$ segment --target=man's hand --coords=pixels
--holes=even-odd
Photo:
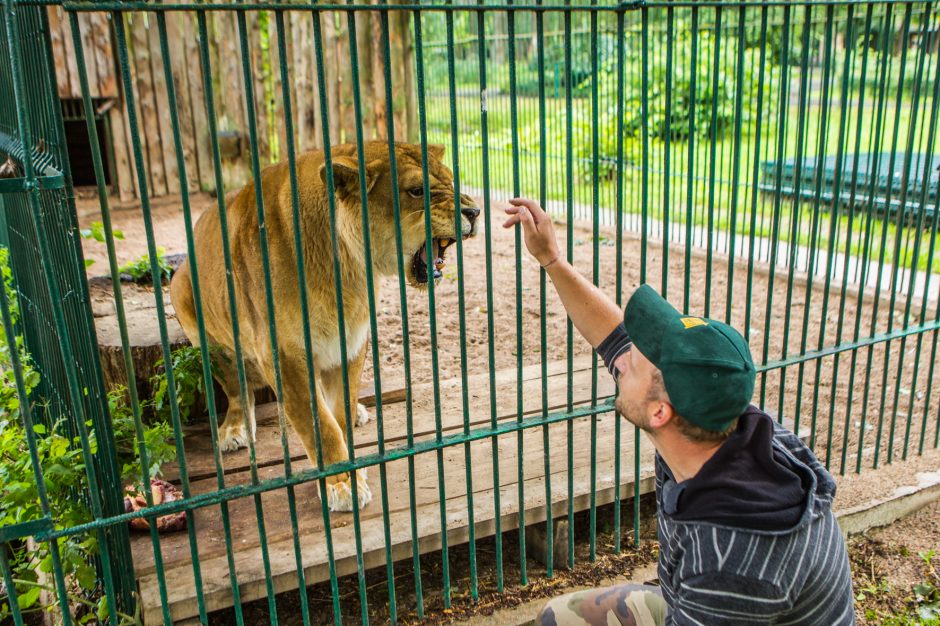
[[[516,224],[521,224],[524,232],[524,238],[527,249],[536,259],[542,267],[548,267],[554,263],[561,257],[551,219],[538,203],[532,200],[521,198],[515,198],[508,201],[514,206],[504,209],[509,217],[504,224],[504,228],[509,228]]]

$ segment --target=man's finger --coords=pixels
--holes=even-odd
[[[532,215],[533,221],[537,223],[541,221],[546,216],[545,212],[536,201],[525,198],[513,198],[508,201],[513,205],[519,207],[525,207]]]

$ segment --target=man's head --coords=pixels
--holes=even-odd
[[[618,359],[617,366],[621,374],[617,404],[618,410],[631,422],[647,430],[652,430],[673,420],[681,433],[691,440],[706,441],[723,439],[749,404],[754,389],[755,369],[747,343],[736,330],[716,320],[682,315],[647,285],[642,285],[627,303],[624,318],[625,327],[633,342],[633,348]]]

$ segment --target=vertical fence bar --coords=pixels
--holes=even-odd
[[[873,175],[870,180],[866,216],[865,241],[860,273],[859,285],[863,287],[859,292],[857,308],[861,311],[864,300],[864,289],[868,281],[867,274],[869,270],[869,254],[873,252],[873,231],[875,195],[878,177]],[[870,136],[870,145],[880,145],[883,137],[886,100],[885,96],[889,63],[888,46],[889,37],[884,37],[882,45],[880,75],[878,82],[878,94],[875,133]],[[872,347],[868,346],[865,382],[864,387],[856,464],[856,473],[860,473],[863,454],[869,396],[871,363],[873,358]],[[877,327],[878,297],[876,292],[872,313],[870,333],[874,335]],[[881,153],[879,149],[869,161],[869,171],[879,173]],[[886,5],[882,26],[893,23],[892,16],[893,5]],[[856,365],[857,351],[853,351],[849,380],[854,380]],[[861,316],[857,316],[855,338],[859,338],[861,330]],[[877,269],[880,282],[881,263]],[[851,394],[847,410],[851,411]]]
[[[621,9],[617,14],[617,88],[616,101],[617,121],[616,125],[617,139],[616,206],[616,241],[615,266],[616,276],[615,281],[616,301],[619,308],[622,304],[623,290],[623,187],[624,135],[623,120],[625,45],[625,13]],[[614,477],[615,484],[614,513],[614,542],[615,552],[619,554],[621,550],[621,457],[622,421],[619,414],[615,413],[614,419],[615,425],[614,460],[615,464]]]
[[[329,133],[329,115],[327,102],[321,26],[318,11],[314,11],[313,29],[320,101],[322,139],[324,148],[324,163],[327,187],[333,275],[336,292],[337,320],[342,368],[342,382],[344,391],[349,388],[348,356],[342,280],[337,233],[337,221],[336,190],[333,172],[331,141]],[[362,545],[358,489],[358,471],[351,471],[350,478],[352,501],[352,511],[356,551],[357,575],[362,623],[368,625],[368,604]],[[355,452],[352,442],[352,409],[348,393],[344,393],[343,406],[349,419],[346,420],[346,431],[347,457],[350,462],[355,462]]]
[[[384,10],[379,12],[381,23],[381,39],[385,92],[386,122],[393,212],[395,227],[396,258],[403,339],[402,343],[404,366],[407,442],[409,448],[414,446],[413,431],[413,397],[410,368],[410,360],[408,306],[405,290],[405,271],[403,257],[403,248],[397,158],[395,147],[394,102],[391,75],[391,58],[389,20],[389,12]],[[424,603],[417,528],[415,487],[415,472],[414,457],[409,455],[408,462],[409,496],[413,575],[415,584],[416,612],[419,620],[424,618]],[[338,594],[334,591],[334,601],[338,603]],[[318,15],[314,13],[314,19],[319,20]],[[382,4],[387,4],[387,0],[382,0]]]
[[[890,286],[891,294],[889,308],[888,332],[891,332],[900,284],[902,231],[907,220],[907,205],[912,158],[915,147],[915,138],[920,91],[927,46],[923,44],[927,39],[927,29],[929,25],[930,5],[926,5],[918,55],[916,65],[912,101],[908,125],[908,140],[903,162],[898,212],[895,227],[895,238],[896,242],[892,260],[893,270]],[[891,414],[887,460],[889,464],[893,461],[895,431],[901,381],[908,335],[903,335],[898,353],[897,377],[895,383],[895,394]],[[916,282],[919,246],[923,225],[924,205],[920,206],[916,223],[916,242],[911,261],[909,287],[904,309],[902,329],[906,329],[910,321],[911,302]],[[902,67],[896,104],[898,121],[902,105],[904,74],[902,57]],[[887,360],[884,367],[882,394],[882,410],[884,409],[888,383],[888,365]],[[911,420],[911,416],[908,412],[906,423],[905,450],[909,439]],[[908,28],[905,32],[904,45],[908,45],[910,23],[908,19]],[[907,5],[909,14],[912,10],[914,5]],[[891,210],[889,202],[885,210]],[[900,133],[896,124],[896,134]]]
[[[114,477],[104,476],[99,483],[99,460],[107,472],[114,469],[113,451],[106,449],[96,456],[91,449],[82,388],[86,393],[93,394],[99,391],[82,386],[77,376],[78,364],[74,354],[82,348],[72,345],[76,339],[68,328],[57,278],[51,266],[53,257],[44,213],[40,203],[40,195],[32,151],[32,131],[29,118],[28,95],[20,57],[24,49],[20,43],[19,24],[13,0],[5,0],[4,5],[4,20],[9,50],[14,102],[17,108],[17,129],[23,155],[22,161],[25,177],[31,184],[26,199],[32,215],[32,226],[39,249],[43,277],[46,282],[68,388],[68,399],[76,417],[74,425],[79,437],[87,482],[88,498],[94,519],[101,519],[113,503],[103,487]],[[126,533],[122,536],[100,529],[97,532],[106,597],[111,614],[121,609],[133,611],[135,601],[129,590],[133,580],[133,566],[125,556],[131,555]],[[107,432],[98,432],[104,443],[109,440]],[[131,571],[123,571],[128,566]],[[112,559],[112,550],[116,552]]]
[[[745,29],[746,7],[742,5],[738,13],[736,79],[734,125],[734,143],[733,147],[730,212],[727,282],[725,322],[731,325],[735,259],[737,255],[735,241],[737,226],[738,202],[738,196],[740,184],[740,167],[742,159],[741,149],[742,135],[742,106],[744,82],[744,69]],[[747,309],[750,309],[750,301],[747,299]]]
[[[477,51],[479,67],[481,135],[482,141],[482,168],[484,201],[485,237],[485,251],[487,260],[492,258],[492,239],[489,226],[492,222],[490,194],[489,153],[489,121],[486,60],[485,15],[483,10],[477,12],[477,28],[478,46]],[[488,380],[491,428],[497,429],[497,405],[495,367],[495,347],[494,343],[495,329],[492,264],[486,263],[488,366]],[[491,439],[493,478],[494,514],[495,535],[494,544],[496,567],[497,591],[502,592],[504,588],[504,580],[502,552],[501,497],[499,472],[499,448],[498,437],[494,435]],[[485,0],[478,0],[481,6]]]
[[[825,167],[828,138],[828,116],[830,80],[829,79],[832,62],[832,25],[834,13],[834,7],[830,5],[826,9],[823,87],[821,106],[820,122],[817,128],[818,138],[817,151],[814,166],[815,190],[813,204],[807,267],[807,278],[803,309],[803,323],[800,344],[800,354],[806,354],[809,336],[809,323],[814,282],[817,245],[816,234],[821,222],[819,214],[820,210],[820,200],[824,175],[820,174],[820,169]],[[794,432],[799,432],[799,422],[803,393],[803,383],[806,361],[801,361],[798,366],[797,381],[796,408],[794,420]],[[809,448],[815,449],[817,416],[811,412],[811,418]],[[823,308],[825,312],[829,300],[828,287],[829,279],[827,270],[826,287],[823,296]],[[791,237],[791,249],[798,249],[800,242],[799,234],[793,233]],[[820,342],[825,339],[825,324],[819,328]],[[841,156],[841,137],[838,157],[837,155],[837,175]],[[820,361],[816,360],[816,371],[818,376],[820,368]],[[834,186],[838,187],[838,177]]]
[[[544,13],[538,12],[535,16],[536,23],[539,109],[539,158],[538,193],[540,206],[545,207],[547,203],[547,181],[548,177],[546,156],[547,130],[545,89]],[[553,502],[551,482],[551,450],[549,426],[544,424],[542,431],[543,440],[546,522],[546,576],[551,579],[554,574],[554,533]],[[549,409],[548,390],[547,316],[546,309],[547,274],[544,268],[539,269],[539,295],[542,413],[543,418],[547,417]],[[542,5],[542,0],[537,0],[538,4]]]
[[[840,112],[837,153],[835,166],[833,191],[829,209],[830,213],[829,241],[826,256],[826,270],[823,302],[820,316],[817,349],[821,350],[825,342],[827,314],[830,300],[829,296],[833,272],[841,204],[840,203],[846,136],[847,115],[851,96],[850,81],[853,56],[849,47],[844,52],[842,84],[841,89]],[[830,406],[827,434],[826,468],[830,468],[831,449],[836,415],[834,406]],[[812,415],[814,435],[822,366],[821,362],[817,362],[815,371]],[[854,6],[850,5],[847,10],[845,41],[854,41]],[[835,399],[838,377],[837,364],[834,362],[831,398]],[[839,318],[837,345],[841,342],[841,333],[844,309]],[[851,239],[847,237],[845,257],[851,257]],[[827,29],[831,23],[831,13],[827,20]],[[819,161],[821,155],[817,159],[817,176],[820,165]],[[851,228],[852,221],[850,218],[848,228]]]
[[[426,254],[428,259],[435,259],[431,225],[431,219],[427,137],[427,126],[424,81],[425,81],[421,10],[414,10],[413,17],[416,51],[416,82],[418,93],[418,113],[421,144],[422,175],[424,194],[424,217]],[[432,368],[432,378],[435,420],[435,436],[438,443],[442,441],[442,429],[437,340],[435,285],[433,273],[429,271],[428,286]],[[440,508],[441,542],[444,606],[450,609],[451,601],[449,558],[447,531],[446,494],[444,479],[443,449],[437,448],[437,461]]]
[[[296,162],[292,106],[289,90],[290,78],[287,58],[286,35],[283,11],[276,11],[275,15],[277,36],[279,44],[278,53],[287,156],[291,199],[291,212],[298,271],[298,291],[300,295],[303,320],[308,320],[309,316],[306,297],[306,284],[302,247],[303,235],[299,215],[300,204]],[[306,588],[306,578],[298,528],[294,487],[288,486],[288,501],[300,601],[301,616],[304,626],[310,626],[309,607]],[[285,467],[285,476],[290,477],[292,471],[287,436],[287,427],[282,402],[278,402],[278,416]],[[283,398],[282,380],[279,369],[276,369],[277,395],[279,400]],[[378,407],[381,402],[381,391],[377,383],[376,398]],[[313,374],[311,366],[308,371],[308,385]],[[309,324],[304,324],[306,333],[309,337]],[[305,351],[310,355],[310,348]]]
[[[574,233],[573,228],[574,216],[573,131],[572,55],[572,45],[566,45],[564,49],[565,69],[565,82],[566,166],[566,200],[567,204],[566,227],[566,259],[569,264],[573,263],[574,253]],[[574,455],[573,444],[574,422],[570,419],[566,421],[568,508],[567,514],[568,528],[568,567],[574,567]],[[569,317],[566,321],[567,401],[566,408],[569,412],[573,410],[573,324]],[[571,11],[564,11],[564,36],[566,42],[571,41]],[[571,0],[565,0],[565,5],[570,6]]]
[[[470,435],[470,414],[468,380],[467,374],[468,364],[467,354],[465,288],[463,257],[463,237],[459,236],[462,231],[461,176],[457,109],[456,105],[457,93],[455,74],[454,37],[454,14],[448,11],[445,15],[446,25],[448,76],[450,96],[451,147],[453,156],[454,190],[454,224],[457,248],[458,282],[458,307],[460,342],[461,396],[465,437]],[[473,475],[471,445],[465,441],[464,450],[468,521],[469,569],[471,588],[471,599],[475,602],[479,599],[475,516],[473,492]],[[551,519],[549,514],[547,521],[551,538]],[[549,576],[552,569],[549,564]],[[544,435],[547,437],[547,426]]]
[[[756,109],[758,113],[755,120],[755,137],[754,142],[755,148],[751,187],[750,220],[750,229],[748,243],[747,279],[745,301],[747,305],[745,309],[744,332],[745,339],[749,341],[750,337],[752,308],[754,262],[758,253],[755,249],[755,238],[757,227],[757,213],[761,212],[763,222],[764,211],[759,209],[759,204],[760,152],[761,135],[763,118],[763,101],[765,85],[765,69],[767,45],[768,15],[768,7],[764,5],[761,9],[760,36],[760,47]],[[775,270],[771,265],[770,274]]]
[[[895,103],[895,112],[888,171],[894,172],[901,116],[902,102],[912,8],[912,4],[907,4],[902,22],[903,34],[897,92]],[[879,465],[888,380],[887,379],[890,360],[890,341],[885,346],[879,416],[873,468],[877,469]],[[882,220],[882,233],[879,254],[879,270],[876,282],[875,294],[876,310],[881,290],[881,282],[887,244],[891,198],[894,187],[893,179],[889,181],[885,201],[885,215]],[[900,210],[895,228],[896,241],[892,275],[890,285],[894,287],[898,270],[898,256],[900,252],[900,241],[901,220],[905,211]],[[887,333],[893,331],[895,297],[892,292],[887,313]],[[895,416],[891,417],[888,451],[888,464],[892,462],[892,453]],[[912,115],[916,115],[916,105],[911,107]],[[906,185],[902,179],[902,190]]]
[[[689,69],[689,112],[686,177],[687,177],[685,228],[685,247],[683,299],[683,312],[687,314],[690,310],[690,288],[692,245],[695,198],[694,192],[695,182],[695,107],[697,99],[697,90],[696,85],[697,71],[698,14],[699,6],[693,5],[691,9],[691,35]]]
[[[511,146],[513,197],[521,195],[519,156],[518,109],[516,82],[515,11],[509,7],[507,16]],[[516,362],[516,419],[518,424],[522,422],[524,409],[523,398],[523,358],[522,283],[522,227],[518,223],[514,229],[515,273]],[[521,585],[527,584],[526,550],[525,539],[525,514],[523,444],[523,433],[520,429],[517,433],[517,470],[519,531],[518,536],[520,555],[519,560]],[[507,0],[507,5],[512,6],[512,0]]]
[[[869,54],[869,46],[865,46],[862,53],[862,63],[859,76],[857,115],[855,137],[855,155],[849,193],[848,208],[850,212],[846,233],[846,242],[852,242],[856,208],[855,202],[859,176],[860,154],[862,143],[863,117],[860,113],[864,110]],[[846,403],[840,464],[840,475],[844,475],[850,445],[849,440],[851,421],[851,407],[855,384],[850,384]],[[839,321],[836,334],[836,345],[841,344],[850,267],[852,255],[847,252],[844,257],[843,278],[841,289]],[[865,24],[865,40],[870,36],[874,6],[869,4],[866,11]],[[833,388],[837,387],[841,354],[836,354],[833,366]],[[855,337],[857,341],[861,323],[861,315],[855,311]],[[830,403],[830,415],[834,415],[835,394],[833,394]],[[854,373],[857,351],[852,352],[852,369]],[[864,291],[865,283],[863,279],[859,284],[860,291]],[[859,262],[864,262],[864,253]],[[849,381],[854,380],[850,374]]]
[[[188,256],[192,271],[192,283],[205,385],[209,412],[210,430],[213,441],[213,459],[216,472],[217,488],[222,489],[225,485],[224,474],[220,451],[217,444],[218,438],[217,412],[215,404],[204,314],[202,304],[196,253],[193,239],[191,219],[184,210],[187,232]],[[210,142],[212,148],[213,166],[221,232],[228,233],[221,157],[218,138],[212,77],[208,46],[208,30],[205,11],[197,11],[197,20],[199,31],[200,54]],[[233,595],[233,604],[237,626],[242,626],[244,622],[232,544],[231,525],[227,501],[222,501],[220,506],[230,583]],[[231,282],[231,256],[227,237],[223,237],[223,254],[227,278],[226,286],[231,308],[234,303],[234,288]],[[326,524],[328,534],[330,525]],[[237,341],[238,334],[233,332]]]
[[[704,302],[704,317],[710,316],[713,260],[714,236],[716,180],[716,168],[718,161],[716,152],[718,140],[718,121],[717,116],[720,63],[722,8],[719,4],[715,9],[715,32],[712,65],[712,98],[710,132],[710,146],[708,188],[707,215],[706,268]]]
[[[142,487],[148,507],[154,506],[149,473],[149,457],[144,440],[140,406],[136,386],[132,381],[136,380],[131,356],[122,294],[115,255],[108,197],[104,182],[104,176],[94,114],[91,101],[79,21],[77,13],[69,13],[70,24],[85,112],[86,125],[96,178],[98,195],[106,244],[108,251],[109,265],[124,361],[129,383],[127,388],[134,420],[140,458]],[[171,623],[167,597],[166,583],[163,568],[162,552],[155,526],[155,519],[150,518],[148,522],[154,555],[155,566],[158,578],[158,586],[163,612],[164,623]],[[181,453],[181,468],[185,468],[185,454],[177,441],[177,448]],[[190,530],[191,547],[195,552],[195,532]],[[187,511],[187,520],[192,522],[192,512]],[[194,572],[199,572],[199,564],[194,562]]]
[[[591,170],[592,192],[592,282],[597,287],[599,280],[599,202],[599,139],[598,32],[597,13],[592,11],[590,17],[591,90],[592,132],[592,165]],[[597,417],[595,413],[590,419],[590,462],[589,547],[589,558],[592,563],[596,558],[596,486],[597,466],[596,462],[597,450]],[[595,407],[597,399],[597,361],[596,354],[592,353],[591,368],[591,405]],[[595,6],[598,0],[591,0],[591,5]]]

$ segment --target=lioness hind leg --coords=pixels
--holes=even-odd
[[[310,408],[305,366],[302,360],[291,358],[282,361],[282,369],[284,396],[283,400],[286,417],[301,440],[312,465],[317,466],[317,453],[315,433]],[[324,382],[318,373],[316,397],[323,461],[326,466],[349,459],[344,430],[332,409],[332,403],[327,399]],[[326,479],[327,487],[325,497],[331,511],[352,511],[354,502],[350,474],[340,474]],[[371,501],[372,495],[367,483],[367,472],[363,469],[356,472],[357,500],[360,509]]]
[[[216,377],[228,399],[228,407],[225,418],[218,432],[218,444],[221,452],[230,452],[248,446],[250,442],[254,442],[256,434],[255,404],[254,393],[261,385],[256,367],[246,358],[244,365],[247,391],[243,400],[241,393],[237,367],[233,356],[226,351],[218,350],[213,359],[217,372]]]

